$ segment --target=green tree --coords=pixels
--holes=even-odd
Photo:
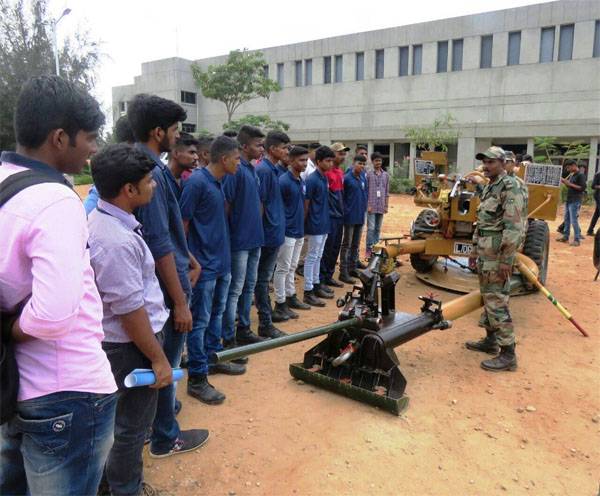
[[[459,134],[458,130],[454,126],[456,120],[450,113],[446,113],[442,118],[437,119],[429,126],[414,126],[404,128],[406,137],[415,142],[417,147],[431,151],[436,151],[436,149],[447,152],[449,144],[456,144],[458,140]]]
[[[266,132],[273,130],[284,131],[288,131],[290,127],[289,124],[279,120],[273,120],[267,115],[255,115],[249,114],[239,119],[228,122],[223,125],[223,130],[233,130],[239,133],[239,129],[244,125],[249,125],[257,127]]]
[[[558,163],[563,166],[565,159],[575,159],[579,165],[581,160],[589,157],[590,149],[590,145],[579,140],[563,143],[559,143],[556,137],[534,137],[534,144],[535,156],[534,158],[535,162],[552,164],[553,163]]]
[[[55,73],[55,68],[52,41],[52,18],[48,12],[48,0],[0,0],[0,149],[13,149],[15,145],[13,126],[13,112],[20,89],[29,78],[41,75]],[[78,32],[74,36],[66,38],[59,51],[59,63],[62,77],[90,90],[95,86],[95,71],[100,58],[99,44],[89,38],[89,32]]]
[[[231,122],[233,114],[243,103],[256,98],[269,98],[270,94],[281,89],[277,82],[265,77],[264,68],[265,62],[262,52],[258,51],[251,52],[245,49],[231,51],[226,62],[220,65],[212,65],[204,72],[195,62],[191,67],[193,76],[204,97],[220,101],[225,104],[227,113],[227,123]]]

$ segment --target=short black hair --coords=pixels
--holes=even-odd
[[[237,139],[241,145],[248,145],[253,139],[260,138],[264,138],[265,136],[263,132],[258,128],[253,126],[245,125],[240,128],[240,129],[237,135]]]
[[[79,131],[92,132],[97,131],[106,121],[98,103],[88,92],[57,76],[39,76],[30,79],[24,84],[17,100],[14,116],[14,129],[17,143],[26,148],[37,149],[44,143],[51,132],[57,129],[64,129],[70,139],[70,143],[74,146],[76,136]]]
[[[195,137],[188,133],[184,133],[182,132],[176,142],[175,148],[179,148],[192,146],[196,146],[198,145],[198,141]]]
[[[238,133],[237,131],[231,129],[223,132],[223,135],[228,137],[235,138],[237,137]]]
[[[143,152],[127,144],[122,143],[108,146],[93,156],[91,160],[91,171],[93,180],[101,198],[110,200],[116,198],[123,186],[129,183],[136,185],[155,167],[155,162]]]
[[[382,161],[384,157],[381,153],[377,152],[373,152],[370,157],[371,159],[371,161],[378,159],[382,159]]]
[[[288,154],[290,158],[308,154],[308,149],[305,148],[301,146],[292,146],[289,150]]]
[[[518,152],[515,156],[515,161],[519,163],[523,161],[523,155],[519,153]]]
[[[114,139],[116,143],[134,143],[135,139],[128,119],[126,115],[122,115],[115,123],[113,131],[114,135]]]
[[[531,155],[529,154],[524,154],[522,158],[523,161],[532,161],[533,159]]]
[[[308,149],[311,150],[315,150],[322,146],[321,144],[317,142],[313,142],[308,145]]]
[[[239,143],[234,139],[228,136],[222,135],[214,139],[210,147],[210,158],[212,163],[218,163],[223,156],[231,153],[236,150],[240,148]]]
[[[326,146],[322,146],[318,148],[317,149],[315,153],[315,161],[321,161],[328,158],[335,158],[336,156],[332,149],[330,147]]]
[[[196,141],[198,141],[197,146],[198,150],[205,149],[210,149],[212,142],[213,144],[214,138],[204,136],[206,137],[201,137]]]
[[[358,146],[357,144],[355,151],[358,152],[358,150],[363,150],[368,151],[368,147],[364,145],[359,144]]]
[[[127,115],[134,135],[137,141],[142,142],[148,142],[150,131],[158,127],[166,131],[171,126],[176,123],[183,122],[187,117],[186,111],[178,104],[170,100],[155,95],[143,94],[137,94],[128,104],[128,110]]]
[[[289,144],[291,140],[290,139],[287,134],[281,131],[273,130],[268,132],[265,141],[265,149],[268,151],[271,146],[277,146],[283,144]]]
[[[578,168],[579,166],[579,165],[576,160],[572,159],[566,159],[564,163],[565,166],[576,165]]]
[[[357,162],[366,163],[367,161],[366,157],[363,155],[356,155],[353,160],[353,162]]]

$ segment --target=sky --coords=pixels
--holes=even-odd
[[[79,30],[88,30],[92,38],[99,41],[103,55],[95,93],[110,117],[111,91],[112,86],[132,83],[134,76],[141,74],[141,62],[176,56],[191,59],[197,59],[224,54],[231,50],[245,48],[256,49],[446,18],[540,3],[545,0],[421,0],[417,1],[381,0],[304,0],[293,2],[266,0],[249,1],[231,0],[94,0],[49,0],[50,13],[57,17],[68,7],[72,12],[58,23],[58,44],[64,36]]]

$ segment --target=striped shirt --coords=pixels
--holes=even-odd
[[[367,172],[368,192],[368,212],[372,213],[385,214],[388,208],[389,190],[389,175],[381,168],[380,171],[371,170]]]

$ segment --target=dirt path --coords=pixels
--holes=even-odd
[[[288,373],[288,363],[300,360],[304,352],[319,339],[251,357],[247,373],[240,377],[213,376],[210,381],[228,395],[224,405],[213,407],[203,405],[185,395],[185,380],[181,383],[179,396],[184,406],[179,418],[182,428],[207,427],[211,432],[210,442],[197,452],[162,460],[145,459],[146,479],[165,494],[250,495],[331,495],[335,494],[378,495],[492,495],[497,494],[598,495],[600,466],[600,282],[591,282],[595,273],[591,263],[592,243],[588,237],[579,249],[552,242],[548,287],[590,333],[592,337],[585,339],[539,294],[516,298],[510,303],[518,337],[519,370],[515,373],[491,374],[479,368],[480,356],[463,348],[463,341],[481,336],[476,313],[459,320],[451,330],[430,333],[397,349],[402,370],[408,380],[409,410],[401,418],[293,380]],[[415,312],[418,308],[417,296],[431,290],[416,279],[408,263],[404,263],[397,288],[398,308]],[[395,196],[384,222],[384,234],[406,233],[415,212],[411,197]],[[280,325],[283,330],[291,333],[336,320],[337,311],[331,302],[326,308],[303,313],[301,320]],[[581,223],[586,229],[592,209],[585,207]],[[434,290],[446,300],[457,295]],[[551,224],[553,238],[558,221]]]

